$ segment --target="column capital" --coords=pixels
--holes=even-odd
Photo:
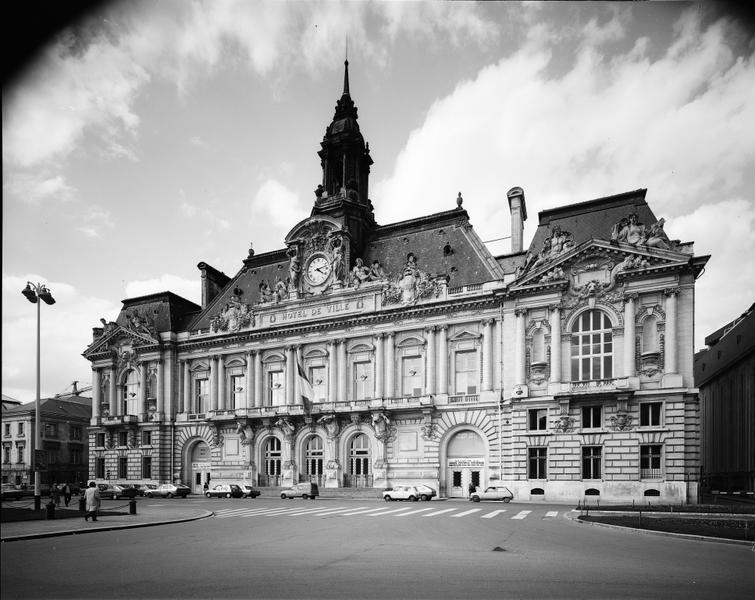
[[[346,338],[339,338],[335,341],[339,344],[345,345],[347,340]]]
[[[379,333],[377,333],[373,336],[376,341],[378,340],[382,340],[384,338],[385,334],[381,332]]]
[[[437,326],[437,328],[440,332],[446,332],[449,328],[450,327],[446,324],[444,324]]]
[[[639,298],[639,294],[637,293],[628,293],[624,295],[624,301],[625,303],[634,302],[638,300]]]
[[[435,326],[425,326],[424,329],[425,333],[432,334],[435,332],[436,328]]]
[[[677,286],[672,288],[665,288],[663,292],[665,296],[675,296],[679,294],[680,290]]]
[[[482,320],[482,324],[487,327],[487,326],[491,326],[495,321],[495,319],[493,318],[486,318]]]
[[[338,342],[338,340],[328,340],[326,344],[329,347],[335,348],[337,346]]]
[[[515,316],[518,317],[525,317],[527,314],[527,309],[525,308],[516,308],[514,311]]]
[[[551,311],[556,312],[554,311],[559,311],[563,308],[560,302],[556,302],[548,305],[548,309]]]

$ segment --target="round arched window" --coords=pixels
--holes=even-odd
[[[612,367],[613,353],[612,324],[607,314],[599,310],[588,310],[581,314],[575,322],[572,328],[571,347],[571,380],[576,381],[582,381],[608,379],[613,377]]]

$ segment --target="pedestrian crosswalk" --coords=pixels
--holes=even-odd
[[[256,508],[252,507],[222,509],[215,511],[215,517],[219,519],[260,517],[261,518],[313,516],[320,517],[349,517],[353,516],[364,517],[410,517],[414,516],[428,518],[435,517],[468,518],[523,520],[534,514],[532,510],[510,511],[506,509],[487,510],[483,508],[466,508],[460,506],[440,509],[435,506],[418,508],[416,504],[411,504],[399,507],[382,505],[378,506],[324,506],[320,505],[316,507],[299,504],[295,506],[275,507],[268,506]],[[539,515],[543,519],[551,519],[558,516],[559,511],[548,511]]]

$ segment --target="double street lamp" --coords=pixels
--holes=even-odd
[[[45,284],[28,282],[22,293],[29,301],[37,305],[36,355],[36,388],[35,411],[35,440],[33,456],[34,478],[34,506],[35,510],[41,510],[41,488],[39,464],[39,454],[42,449],[40,421],[40,314],[41,300],[50,305],[54,304],[55,300],[52,296],[50,291]]]

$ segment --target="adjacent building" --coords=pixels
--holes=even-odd
[[[701,408],[702,446],[702,487],[704,493],[742,495],[755,493],[755,303],[741,315],[705,338],[707,348],[697,353],[694,360],[695,383],[699,389]]]
[[[437,488],[442,496],[465,496],[470,485],[505,484],[520,499],[576,500],[588,494],[615,501],[654,496],[673,501],[696,499],[699,472],[699,406],[692,376],[694,284],[708,257],[694,257],[692,243],[669,240],[647,203],[642,189],[541,212],[535,238],[524,248],[523,232],[528,213],[523,189],[514,187],[504,199],[511,211],[512,254],[494,257],[473,229],[460,193],[442,212],[392,224],[379,225],[369,193],[370,151],[361,134],[345,65],[344,89],[318,151],[322,172],[309,217],[293,225],[279,249],[258,255],[250,248],[237,272],[230,276],[204,262],[198,263],[202,284],[201,306],[168,292],[127,299],[113,322],[103,318],[84,354],[93,366],[93,403],[89,433],[91,478],[157,482],[181,480],[199,492],[205,482],[249,481],[265,488],[312,480],[327,488],[376,488],[405,483],[424,483]]]
[[[87,478],[89,469],[87,441],[92,409],[90,398],[73,394],[68,396],[40,399],[40,426],[45,463],[41,469],[41,484],[62,483],[78,483]],[[35,401],[4,410],[2,416],[2,483],[30,487],[34,486],[34,468],[33,459],[35,444]]]

